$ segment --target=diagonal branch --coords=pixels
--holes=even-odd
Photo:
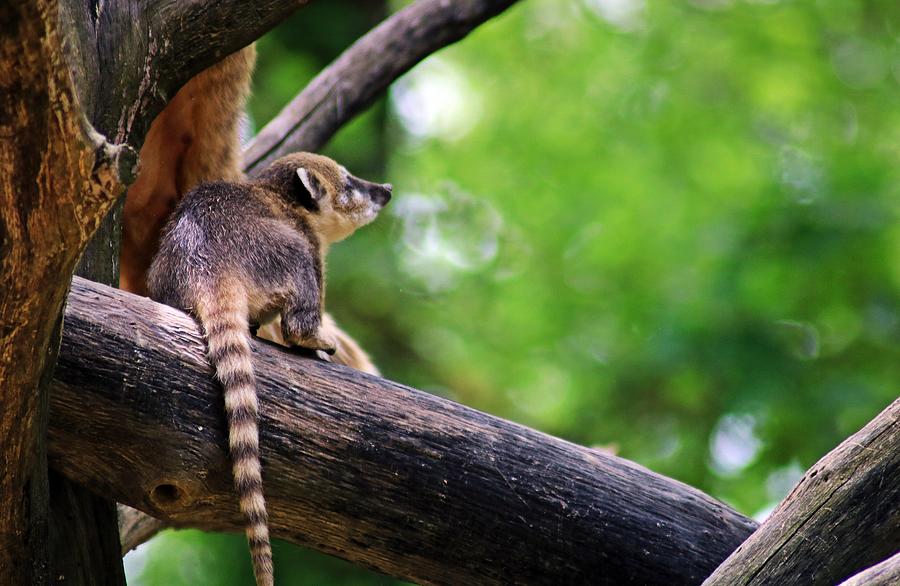
[[[370,105],[393,81],[427,56],[464,37],[476,27],[514,4],[515,0],[420,0],[390,17],[351,46],[332,64],[322,72],[255,137],[245,150],[244,169],[252,176],[279,156],[296,151],[313,151],[321,148],[343,124]]]
[[[705,582],[704,586],[759,585],[768,584],[813,586],[834,584],[900,550],[900,399],[897,399],[872,421],[815,464],[802,478],[789,495],[755,533]]]
[[[588,583],[599,584],[697,584],[752,532],[756,524],[701,492],[632,464],[385,380],[326,363],[304,359],[271,344],[253,343],[262,414],[261,435],[265,482],[274,535],[392,575],[426,584]],[[75,278],[66,313],[66,327],[52,395],[49,458],[54,467],[76,481],[173,524],[215,530],[240,530],[241,523],[226,457],[221,393],[211,378],[197,326],[188,316],[152,301]]]
[[[849,579],[841,583],[840,586],[890,586],[900,583],[900,551],[890,558],[883,561],[855,575]]]

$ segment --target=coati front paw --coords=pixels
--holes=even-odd
[[[324,352],[329,355],[334,355],[337,348],[337,339],[331,333],[320,330],[313,336],[302,339],[296,344],[305,348],[313,350],[318,350]]]

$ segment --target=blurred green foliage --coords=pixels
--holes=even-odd
[[[708,492],[748,514],[760,515],[784,496],[805,469],[897,397],[900,362],[900,5],[894,0],[844,1],[638,0],[528,0],[419,66],[394,86],[390,99],[347,127],[327,150],[358,174],[395,183],[395,198],[384,218],[331,251],[328,307],[374,356],[386,376],[585,445],[615,444],[621,455]],[[366,17],[357,19],[345,3],[316,3],[262,41],[252,113],[259,126],[378,15],[378,3],[366,2]],[[130,560],[132,584],[196,584],[171,572],[184,561],[172,552],[189,547],[210,584],[247,584],[250,572],[242,537],[176,533],[156,540],[142,558]],[[282,544],[275,552],[278,569],[286,584],[383,584],[391,581]]]

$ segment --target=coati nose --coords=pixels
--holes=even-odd
[[[392,185],[388,183],[377,186],[372,192],[372,199],[377,205],[383,206],[387,204],[391,198],[392,192]]]

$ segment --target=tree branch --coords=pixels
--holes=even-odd
[[[395,576],[427,584],[468,583],[644,583],[697,584],[755,529],[754,523],[698,491],[620,459],[598,453],[406,387],[341,367],[303,358],[264,342],[253,343],[261,406],[261,438],[266,492],[274,535]],[[224,448],[226,444],[221,392],[212,379],[196,324],[181,312],[132,295],[76,278],[69,299],[62,349],[52,395],[49,458],[56,469],[103,494],[174,524],[214,530],[238,530],[242,527]]]
[[[704,586],[765,584],[794,585],[832,585],[876,563],[900,549],[900,399],[897,399],[872,421],[824,457],[806,473],[789,495],[755,533],[704,582]]]
[[[390,17],[351,46],[332,64],[324,70],[254,138],[245,151],[244,168],[249,175],[254,175],[280,156],[297,151],[315,151],[322,147],[343,124],[370,105],[394,80],[432,53],[464,37],[477,26],[513,5],[516,0],[419,0]]]
[[[67,35],[68,60],[83,109],[92,125],[116,144],[128,143],[136,148],[141,145],[151,122],[175,93],[192,77],[223,58],[256,40],[304,4],[306,0],[266,0],[250,3],[237,0],[197,1],[163,0],[133,0],[99,3],[86,0],[64,0],[61,4],[61,20]]]
[[[119,503],[118,510],[119,537],[121,548],[121,555],[124,555],[149,539],[165,528],[163,522],[140,511]]]
[[[900,583],[900,551],[890,558],[855,575],[851,578],[841,583],[840,586],[895,586]]]

